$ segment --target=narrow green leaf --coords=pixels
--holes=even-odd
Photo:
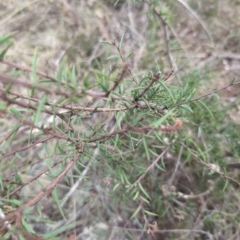
[[[38,83],[37,68],[36,66],[37,62],[37,48],[34,53],[34,56],[32,62],[32,67],[31,65],[32,73],[31,71],[33,79],[35,85],[36,84]],[[34,96],[35,90],[34,86],[31,90],[30,96]]]
[[[117,183],[114,187],[112,191],[114,192],[120,185],[120,183]]]
[[[0,198],[0,200],[4,203],[6,203],[14,207],[17,206],[18,207],[22,205],[24,203],[22,201],[14,199],[8,199]]]
[[[55,187],[52,191],[52,198],[56,203],[62,216],[66,222],[66,218],[60,204],[59,198],[58,197],[56,188]]]
[[[125,181],[125,183],[130,184],[131,184],[128,178],[127,177],[127,176],[124,171],[122,174]]]
[[[77,82],[76,75],[75,66],[73,66],[71,74],[71,81],[74,88],[77,88]]]
[[[118,150],[118,143],[119,139],[119,135],[116,135],[115,138],[114,145],[114,149],[116,149],[117,148]]]
[[[8,86],[5,87],[5,93],[7,93],[11,90],[12,84],[10,83],[6,85]]]
[[[226,179],[224,186],[222,190],[224,192],[228,185],[229,181],[230,180]]]
[[[130,218],[131,219],[132,219],[138,214],[142,207],[140,204],[138,207]]]
[[[17,108],[12,107],[8,107],[8,112],[12,113],[13,115],[19,118],[23,118],[22,114],[20,112]]]
[[[174,104],[176,103],[171,91],[170,90],[163,81],[159,81],[160,85],[162,85],[165,90],[169,93],[170,97],[171,97]]]
[[[208,162],[207,161],[206,157],[204,153],[198,145],[198,144],[193,141],[195,140],[191,140],[192,144],[193,143],[197,150],[200,156],[203,158],[204,162]]]
[[[151,202],[142,196],[140,196],[141,199],[148,204],[151,204],[149,203]]]
[[[73,223],[67,224],[63,224],[63,226],[54,230],[51,232],[49,232],[45,234],[43,234],[43,237],[50,240],[59,240],[59,238],[55,239],[52,239],[52,237],[59,235],[62,233],[75,228],[80,225],[82,220],[78,221],[74,221]]]
[[[132,200],[134,201],[138,198],[139,194],[139,192],[138,190]]]
[[[235,80],[236,82],[236,77],[234,77],[230,84],[230,85],[234,84]]]
[[[120,173],[120,178],[123,184],[124,182],[125,184],[124,178],[122,173]]]
[[[36,207],[36,209],[40,217],[43,215],[41,204],[39,202],[35,205]]]
[[[199,100],[198,99],[198,103],[199,103],[208,111],[212,118],[213,118],[213,115],[211,111],[206,105],[203,101]]]
[[[32,76],[35,84],[39,83],[38,82],[38,77],[36,71],[37,73],[37,65],[36,67],[37,63],[37,48],[34,53],[34,56],[32,62]]]
[[[20,155],[21,154],[17,152],[16,154],[15,152],[15,156],[19,159],[23,161],[26,159],[24,158]]]
[[[179,89],[177,93],[177,98],[176,103],[178,103],[182,101],[183,95],[183,90],[181,89]]]
[[[1,36],[0,39],[0,45],[4,45],[2,44],[7,43],[11,38],[12,40],[12,35],[4,35],[6,36]]]
[[[25,229],[29,232],[35,234],[35,232],[31,226],[26,222],[24,218],[22,218],[22,223]]]
[[[150,155],[146,141],[145,137],[143,137],[142,140],[145,151],[147,158],[148,162],[150,159]]]
[[[135,52],[133,52],[129,53],[126,57],[126,59],[130,58],[134,53]]]
[[[196,88],[195,87],[186,99],[185,101],[188,101],[192,99],[195,95]]]
[[[184,108],[183,109],[188,111],[192,113],[193,113],[193,112],[190,106],[186,104],[184,104],[180,106],[180,108]]]
[[[37,111],[35,116],[34,123],[36,125],[38,125],[39,119],[40,121],[41,112],[43,109],[47,100],[47,95],[44,94],[39,102]]]
[[[57,82],[57,87],[60,87],[63,79],[64,67],[66,65],[64,61],[61,61],[61,62],[58,69],[56,74]]]
[[[10,147],[14,139],[17,134],[18,131],[17,130],[19,127],[19,125],[12,131],[13,133],[9,139],[8,142],[8,143]]]
[[[6,103],[1,101],[0,102],[0,110],[4,110],[6,107]]]
[[[106,41],[101,41],[101,43],[109,45],[113,45],[112,42]]]
[[[147,193],[143,187],[141,183],[138,184],[138,185],[141,191],[147,198],[151,199],[149,195]]]
[[[118,0],[114,3],[114,7],[116,7],[117,3],[118,5],[119,0]]]
[[[158,214],[145,210],[144,211],[145,213],[151,216],[158,216]]]
[[[172,110],[168,111],[168,113],[167,113],[162,117],[153,123],[152,122],[152,126],[157,128],[158,127],[174,112],[174,109],[170,109]]]
[[[126,32],[122,35],[120,42],[118,46],[119,49],[123,48],[122,47],[123,40]]]
[[[112,55],[108,57],[107,60],[114,59],[119,59],[121,57],[118,55]]]
[[[83,78],[83,82],[85,89],[89,89],[90,85],[89,84],[89,79],[87,75],[85,74]]]
[[[12,45],[14,43],[9,43],[7,47],[0,53],[0,60],[3,60],[5,55],[6,55],[6,54],[8,50]]]

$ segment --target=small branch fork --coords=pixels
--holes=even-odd
[[[176,119],[173,125],[171,126],[163,126],[163,125],[157,128],[151,127],[152,126],[140,127],[135,127],[131,126],[124,129],[115,131],[107,135],[93,139],[91,139],[87,142],[107,141],[105,140],[109,139],[114,136],[119,134],[123,134],[127,132],[131,131],[139,133],[144,133],[147,131],[156,130],[154,131],[171,132],[175,132],[180,129],[182,128],[182,122],[180,119]]]
[[[136,101],[142,97],[143,97],[143,96],[151,87],[155,82],[159,80],[160,76],[160,73],[156,74],[156,75],[152,77],[150,84],[141,92],[143,93],[138,94],[140,95],[136,97],[135,100]]]

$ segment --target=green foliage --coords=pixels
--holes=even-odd
[[[13,43],[12,38],[14,36],[10,35],[6,35],[4,36],[0,36],[0,60],[3,60],[6,53]]]
[[[210,75],[205,75],[197,69],[175,72],[171,68],[171,60],[162,60],[161,54],[157,53],[159,28],[160,24],[159,15],[163,18],[164,27],[174,19],[175,14],[172,3],[164,2],[159,10],[159,1],[151,1],[147,14],[150,28],[146,32],[149,41],[142,58],[138,63],[141,69],[136,72],[130,63],[135,60],[134,49],[127,49],[127,31],[119,35],[118,41],[102,41],[102,46],[106,46],[108,50],[99,62],[97,57],[90,67],[84,71],[77,66],[68,63],[64,58],[60,63],[53,77],[38,72],[37,60],[39,56],[35,50],[30,71],[18,66],[19,72],[13,74],[10,82],[3,80],[0,105],[1,117],[12,123],[3,132],[1,142],[0,185],[1,189],[0,208],[7,206],[18,214],[12,217],[20,216],[19,227],[10,231],[14,234],[28,233],[35,237],[36,231],[33,227],[35,222],[43,223],[52,227],[47,233],[40,235],[47,239],[55,239],[67,231],[87,226],[91,222],[117,221],[114,216],[119,216],[125,224],[126,236],[132,237],[131,228],[136,227],[153,235],[157,231],[153,227],[159,225],[161,229],[176,229],[193,227],[192,223],[196,221],[196,216],[200,216],[206,231],[210,231],[221,217],[220,213],[206,214],[200,205],[209,206],[206,197],[210,196],[212,202],[225,201],[222,195],[232,183],[236,185],[235,176],[229,176],[222,167],[220,171],[215,170],[213,174],[210,164],[221,167],[226,161],[226,155],[239,160],[240,153],[239,142],[239,125],[230,120],[217,92],[206,92],[205,84],[210,80]],[[12,43],[11,35],[0,37],[0,45],[3,49],[0,54],[1,61]],[[181,45],[177,37],[167,41],[164,51],[159,52],[169,55],[173,48],[177,48]],[[66,223],[56,224],[57,219],[63,219]],[[2,237],[9,238],[10,229]],[[172,232],[170,237],[175,238],[179,235]],[[235,78],[229,86],[236,84]],[[210,184],[208,180],[214,180],[214,185]],[[55,206],[49,211],[47,206]],[[137,4],[144,1],[133,1]]]

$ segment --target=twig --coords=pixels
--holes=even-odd
[[[30,83],[27,81],[17,79],[11,76],[5,75],[4,75],[0,73],[0,78],[1,82],[7,84],[11,83],[12,84],[17,84],[15,85],[31,88],[35,88],[39,90],[49,94],[53,94],[60,95],[68,97],[71,97],[75,94],[71,93],[71,94],[67,92],[63,91],[59,89],[53,90],[55,89],[50,89],[44,88],[40,86],[38,85],[40,84],[34,84]]]
[[[240,82],[235,82],[237,83],[231,83],[223,87],[212,91],[203,95],[187,101],[180,103],[174,106],[176,107],[192,102],[193,102],[206,97],[212,94],[223,90],[228,88],[229,87],[233,86],[240,85]]]
[[[188,147],[183,143],[181,144],[187,149],[189,153],[197,159],[200,163],[201,164],[208,168],[208,169],[212,170],[212,169],[209,164],[206,163],[200,158]],[[222,177],[231,181],[235,183],[240,187],[240,182],[239,182],[236,180],[232,178],[221,172],[217,171],[214,171]]]
[[[81,175],[71,188],[70,190],[65,196],[61,202],[61,207],[63,207],[67,201],[75,191],[84,178],[84,177],[87,173],[91,165],[91,162],[88,163],[88,164],[81,174]]]
[[[166,153],[169,149],[171,145],[168,145],[164,151],[156,158],[153,162],[140,177],[128,188],[128,191],[138,184],[144,177],[158,162]]]
[[[9,153],[5,154],[0,157],[0,161],[7,157],[14,155],[18,152],[21,152],[30,148],[40,143],[43,143],[49,140],[54,138],[54,136],[49,136],[49,137],[42,139],[39,140],[33,143],[20,148],[16,149],[13,151]]]
[[[23,102],[17,101],[7,97],[5,93],[4,89],[0,89],[0,94],[1,92],[0,96],[1,98],[9,103],[9,105],[11,104],[15,104],[17,105],[28,109],[37,110],[37,107],[34,106],[30,104],[26,104]],[[23,97],[22,95],[15,93],[17,94],[15,94],[11,91],[8,92],[12,94],[13,94],[16,96],[21,97],[28,100],[32,100],[32,98],[30,97]],[[46,109],[42,109],[42,112],[44,112],[52,116],[53,114],[53,112]],[[64,121],[66,122],[63,116],[62,115],[62,114],[56,112],[55,114]],[[39,102],[40,101],[39,99],[35,102]],[[46,103],[46,105],[50,105],[48,104]]]
[[[112,43],[112,45],[116,47],[122,60],[125,65],[125,66],[132,77],[132,78],[135,84],[136,83],[137,85],[137,82],[131,70],[126,62],[126,61],[120,49],[117,45],[115,41],[115,39]]]
[[[63,162],[65,159],[62,160],[52,164],[52,166],[50,168],[48,167],[43,170],[38,174],[31,178],[26,182],[23,184],[22,184],[11,192],[9,193],[8,197],[12,196],[13,195],[27,185],[35,180],[48,171],[50,171],[50,169],[52,169],[56,166]]]
[[[130,126],[124,129],[115,131],[107,135],[102,136],[94,139],[91,139],[87,141],[88,143],[90,142],[105,141],[110,138],[118,134],[123,134],[127,132],[131,131],[139,133],[144,133],[144,132],[153,130],[167,132],[175,132],[181,128],[182,126],[182,122],[180,119],[176,119],[174,124],[171,126],[163,126],[163,125],[159,127],[155,128],[151,126],[142,127],[138,127]]]
[[[142,93],[138,94],[140,95],[136,97],[135,100],[136,101],[142,97],[150,88],[158,79],[159,81],[160,73],[159,73],[157,74],[156,75],[152,77],[151,81],[147,87],[142,91]]]
[[[213,192],[215,185],[214,181],[210,180],[208,180],[208,187],[209,187],[205,192],[198,194],[185,194],[181,192],[177,191],[176,191],[175,187],[173,187],[169,185],[162,185],[161,189],[162,189],[163,194],[165,197],[170,196],[174,196],[178,198],[187,200],[192,199],[196,199],[208,196],[211,192]]]
[[[159,18],[161,22],[163,27],[164,37],[165,44],[167,52],[167,54],[170,66],[172,69],[177,70],[176,65],[172,56],[169,42],[170,41],[168,29],[168,25],[167,23],[160,13],[153,7],[153,11],[155,15]],[[147,0],[146,1],[150,7],[150,2]]]
[[[173,182],[176,176],[178,168],[179,168],[180,163],[182,155],[183,147],[184,146],[181,146],[178,156],[174,171],[168,181],[168,185],[172,185]]]
[[[127,107],[112,108],[90,107],[73,106],[69,105],[64,105],[56,104],[52,102],[47,101],[45,104],[45,105],[57,108],[56,107],[73,111],[77,111],[96,112],[114,112],[128,110],[137,107],[137,105],[130,105]],[[25,96],[23,95],[9,90],[8,93],[23,99],[29,100],[34,102],[39,103],[40,101],[41,100],[36,98]],[[10,99],[12,103],[23,107],[28,108],[35,110],[37,109],[36,107],[30,104],[26,104]],[[57,111],[55,114],[63,120],[65,121],[65,120],[61,113],[57,113]],[[52,112],[48,110],[42,109],[42,112],[44,112],[48,114],[53,114],[53,112]],[[0,89],[0,92],[5,93],[4,89]]]
[[[127,68],[127,66],[125,65],[118,79],[117,79],[112,87],[113,88],[111,88],[107,91],[106,96],[107,96],[117,88],[117,87],[124,78]]]
[[[14,63],[9,62],[4,60],[0,60],[0,63],[2,63],[18,70],[21,70],[25,72],[30,72],[31,74],[32,70],[32,69],[25,67],[23,67]],[[55,78],[45,74],[41,72],[38,72],[37,70],[36,74],[41,77],[52,80],[56,82],[56,79]]]

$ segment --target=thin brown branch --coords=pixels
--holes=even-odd
[[[117,46],[115,39],[112,43],[112,45],[116,47],[122,60],[125,65],[125,66],[132,77],[132,78],[135,84],[136,83],[137,85],[137,81],[134,76],[131,70],[126,62],[126,61],[121,51],[121,50],[118,45]]]
[[[155,159],[152,163],[139,178],[128,188],[128,191],[138,184],[144,177],[158,162],[168,151],[171,145],[170,145],[168,146],[167,146],[163,152]]]
[[[106,96],[107,96],[117,88],[117,87],[124,78],[127,68],[127,66],[125,65],[119,77],[115,82],[113,86],[107,91]]]
[[[5,154],[0,157],[0,161],[7,157],[14,155],[18,152],[21,152],[30,148],[40,143],[43,143],[49,140],[54,138],[54,136],[49,136],[49,137],[42,139],[39,140],[33,143],[23,147],[16,149],[13,151],[9,153]]]
[[[30,72],[31,74],[32,70],[32,69],[18,65],[14,63],[9,62],[5,60],[0,60],[0,63],[2,63],[18,70],[19,70],[26,72]],[[44,78],[52,80],[55,82],[58,81],[53,77],[49,76],[41,72],[38,72],[37,70],[36,74],[41,77]]]
[[[21,190],[24,187],[30,183],[37,179],[42,175],[47,172],[51,169],[52,169],[56,166],[63,162],[64,161],[66,160],[64,159],[62,159],[62,160],[52,164],[52,166],[50,168],[48,167],[43,170],[38,174],[33,177],[23,184],[22,184],[15,189],[11,192],[9,193],[8,197],[12,196],[13,195],[17,192]]]
[[[132,109],[138,106],[136,105],[130,105],[127,107],[112,108],[108,108],[84,107],[79,106],[63,105],[57,104],[47,101],[45,104],[48,106],[55,107],[56,109],[56,107],[73,111],[77,111],[96,112],[107,112],[122,111]],[[40,99],[35,98],[22,95],[22,94],[17,93],[10,90],[8,93],[23,99],[29,100],[34,102],[39,103],[40,101]],[[11,99],[11,102],[17,105],[35,110],[36,110],[36,107],[32,105],[28,104],[25,104],[21,102],[17,102],[17,101]],[[53,112],[44,109],[41,111],[53,115]],[[61,118],[61,119],[65,120],[61,113],[57,113],[55,114]],[[4,90],[0,89],[0,92],[5,93]]]
[[[131,126],[124,129],[115,131],[107,135],[93,139],[91,139],[88,141],[86,142],[94,142],[101,141],[105,141],[116,135],[120,134],[120,135],[130,131],[139,133],[143,133],[147,131],[151,131],[153,130],[157,131],[170,132],[175,132],[181,128],[182,126],[182,122],[180,119],[176,119],[176,120],[172,126],[163,126],[163,125],[159,127],[155,128],[151,126],[141,127],[135,127]]]
[[[10,76],[6,76],[2,74],[0,74],[0,80],[4,83],[8,84],[9,83],[15,84],[21,86],[32,88],[35,88],[46,93],[50,95],[52,94],[61,95],[69,97],[78,96],[84,94],[97,98],[108,99],[106,98],[106,94],[105,92],[101,92],[90,90],[83,91],[83,90],[74,94],[59,90],[51,90],[29,83],[28,83],[23,80],[19,80],[14,78]],[[67,105],[60,106],[62,105],[57,105],[57,107],[59,107],[68,109],[88,111],[92,112],[94,108],[94,111],[104,112],[119,111],[130,109],[136,107],[136,105],[140,108],[145,109],[150,107],[157,110],[161,109],[162,110],[166,108],[163,106],[159,107],[157,104],[153,103],[149,103],[147,104],[143,101],[137,101],[136,103],[135,99],[124,96],[120,96],[116,94],[112,94],[111,97],[114,100],[119,100],[131,102],[132,105],[123,109],[124,108],[117,108],[113,109],[109,108],[95,108],[79,107],[65,106]],[[27,98],[19,94],[9,91],[9,93],[11,93],[17,96],[35,101],[39,101],[40,100],[31,97]],[[2,89],[1,92],[3,92]]]
[[[174,64],[175,66],[173,58],[171,54],[170,43],[169,45],[170,40],[168,28],[168,25],[166,21],[162,16],[156,9],[156,8],[153,7],[153,11],[154,13],[159,19],[160,20],[163,27],[163,31],[165,44],[168,58],[169,63],[171,68],[174,69]],[[147,0],[145,1],[147,2],[149,6],[151,6],[150,2]]]
[[[136,97],[135,100],[136,101],[142,97],[150,88],[155,82],[159,80],[160,74],[159,72],[157,75],[156,73],[156,75],[152,77],[151,81],[147,87],[142,91],[142,93],[138,94],[140,95]]]
[[[0,140],[0,144],[1,144],[5,141],[6,141],[19,130],[20,126],[16,127],[15,129],[11,130],[11,132],[9,133],[4,137]]]
[[[10,221],[17,220],[20,213],[21,215],[22,211],[29,207],[31,207],[38,203],[43,197],[48,195],[53,189],[57,184],[67,173],[74,165],[83,151],[83,146],[82,149],[79,149],[74,159],[70,161],[64,170],[43,190],[36,195],[36,196],[31,199],[26,203],[20,207],[18,208],[13,212],[8,214],[4,219],[0,219],[0,224],[2,224],[7,221]]]
[[[73,95],[74,94],[63,91],[59,89],[49,89],[39,86],[39,84],[33,84],[28,82],[30,81],[27,81],[15,78],[11,76],[5,75],[0,73],[0,80],[2,83],[9,84],[9,83],[19,85],[17,86],[21,86],[29,88],[34,88],[40,91],[42,91],[49,94],[54,94],[68,97],[72,97]]]
[[[31,207],[33,206],[40,201],[43,197],[48,195],[53,189],[56,185],[67,173],[74,165],[79,158],[81,154],[83,151],[83,146],[82,149],[79,149],[74,159],[69,162],[69,163],[63,171],[63,172],[58,175],[49,185],[46,189],[43,190],[29,201],[18,209],[17,210],[17,211],[21,211],[29,207]]]
[[[0,95],[1,98],[9,103],[9,105],[11,104],[15,104],[17,105],[28,109],[37,110],[37,107],[34,106],[30,104],[25,104],[25,103],[21,101],[17,101],[7,97],[5,94],[5,93],[4,89],[0,89],[0,93],[3,93],[1,94]],[[12,91],[10,92],[9,90],[9,93],[14,94],[14,95],[28,100],[32,99],[31,100],[33,99],[29,97],[24,97],[21,95],[16,93],[15,95]],[[46,113],[52,116],[53,114],[53,112],[46,109],[42,109],[42,112]],[[62,114],[56,112],[55,114],[60,118],[65,121],[64,116],[63,118]],[[40,101],[39,99],[35,102],[39,102]],[[48,104],[46,103],[46,105],[50,105]]]
[[[45,134],[49,134],[59,139],[64,139],[70,142],[74,143],[74,145],[78,146],[78,143],[72,139],[68,137],[62,135],[56,132],[49,128],[45,128],[39,127],[35,125],[31,122],[28,121],[24,119],[17,118],[18,121],[24,125],[26,125],[32,128],[33,129],[38,129],[40,131],[44,132]],[[18,104],[19,102],[16,103],[16,101],[9,98],[4,94],[2,94],[1,98],[9,103]],[[16,118],[17,117],[13,115],[13,117],[14,117]]]
[[[181,144],[183,145],[185,149],[187,149],[190,154],[199,161],[199,163],[211,170],[212,170],[209,165],[209,164],[206,163],[193,152],[192,149],[191,149],[188,147],[183,143]],[[240,186],[240,182],[239,182],[236,180],[221,172],[217,171],[215,172],[221,176],[221,177],[229,180],[237,184],[238,186],[239,188]]]
[[[231,83],[221,88],[217,89],[205,94],[190,100],[180,103],[174,106],[176,107],[192,102],[193,102],[206,97],[214,93],[227,89],[228,87],[240,85],[240,82],[235,82],[237,83]]]

